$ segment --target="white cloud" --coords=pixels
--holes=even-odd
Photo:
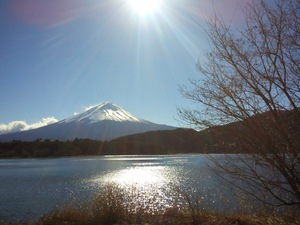
[[[36,122],[32,124],[28,124],[24,121],[14,121],[7,124],[0,124],[0,135],[2,134],[16,132],[28,130],[37,128],[48,125],[54,123],[58,121],[56,118],[52,117],[46,117],[48,118],[44,118],[40,121]]]
[[[14,121],[12,122],[11,122],[7,124],[0,124],[0,134],[3,134],[8,133],[21,131],[29,125],[25,123],[27,122],[21,121]]]

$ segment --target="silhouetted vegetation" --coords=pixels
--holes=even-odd
[[[37,140],[33,142],[25,142],[16,140],[9,142],[0,143],[0,157],[5,158],[19,157],[23,158],[34,157],[50,157],[73,156],[97,155],[101,154],[101,151],[105,142],[91,140],[85,139],[76,139],[73,141],[64,141],[66,142],[55,140]]]
[[[217,213],[212,210],[204,210],[198,198],[192,198],[190,193],[181,194],[178,191],[178,197],[173,197],[170,205],[162,209],[157,209],[157,204],[163,204],[164,201],[157,203],[157,195],[143,201],[135,201],[135,199],[140,199],[139,193],[135,191],[130,193],[126,192],[121,188],[113,184],[109,184],[101,189],[95,196],[93,200],[88,204],[71,204],[63,209],[51,212],[43,216],[35,222],[3,223],[0,222],[0,225],[58,225],[62,224],[69,225],[105,225],[122,224],[124,225],[133,224],[166,225],[164,224],[177,225],[236,225],[240,224],[247,225],[261,225],[270,224],[268,225],[288,224],[292,225],[299,224],[300,220],[295,214],[285,214],[277,215],[262,211],[249,214],[225,214]],[[183,204],[178,205],[179,201]]]
[[[196,109],[180,109],[179,114],[183,120],[201,129],[210,128],[217,130],[220,125],[239,122],[239,129],[231,129],[230,138],[234,137],[232,144],[238,145],[252,154],[247,154],[247,158],[236,155],[235,159],[228,157],[220,162],[214,160],[216,172],[231,184],[251,194],[266,204],[273,204],[273,200],[265,198],[267,192],[278,201],[277,206],[286,205],[296,205],[300,208],[300,156],[299,152],[300,90],[300,69],[299,65],[300,55],[300,1],[275,0],[271,3],[263,0],[252,1],[245,10],[245,17],[244,26],[239,28],[226,23],[216,11],[215,17],[208,21],[204,29],[210,43],[210,48],[198,62],[197,67],[200,73],[199,79],[191,80],[189,86],[182,86],[181,91],[184,97],[191,100],[198,105]],[[220,129],[230,129],[231,125]],[[243,183],[243,188],[238,184]]]
[[[178,129],[173,131],[157,131],[127,136],[110,141],[101,141],[86,139],[76,139],[72,141],[44,140],[39,139],[33,142],[26,142],[15,140],[11,142],[0,142],[0,157],[5,158],[19,157],[23,158],[32,157],[51,157],[74,156],[100,155],[123,154],[165,154],[188,153],[200,153],[205,151],[205,147],[207,144],[206,137],[194,130],[184,129]]]

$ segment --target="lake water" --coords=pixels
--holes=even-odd
[[[101,189],[104,185],[112,183],[129,190],[133,189],[139,192],[140,197],[146,199],[155,195],[163,201],[162,207],[168,207],[168,199],[172,199],[172,193],[178,189],[187,193],[191,193],[201,199],[203,207],[213,207],[217,209],[226,211],[230,205],[225,202],[234,199],[231,192],[224,186],[217,182],[214,175],[207,164],[207,160],[205,155],[176,155],[172,156],[119,156],[72,158],[36,159],[0,159],[0,221],[17,220],[36,219],[48,212],[61,208],[67,204],[74,201],[85,202],[92,199],[95,193]],[[236,202],[233,207],[238,207]]]

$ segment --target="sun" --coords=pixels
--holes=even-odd
[[[128,2],[131,8],[141,16],[145,16],[156,12],[159,11],[159,10],[161,6],[161,0],[128,0]]]

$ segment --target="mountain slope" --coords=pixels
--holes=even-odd
[[[59,122],[61,123],[80,122],[95,123],[101,121],[107,120],[121,122],[133,122],[152,123],[150,122],[136,117],[127,111],[125,110],[113,103],[108,102],[104,102],[104,103],[94,106],[90,108],[84,112],[73,116]]]
[[[205,152],[206,139],[200,135],[196,130],[190,129],[179,128],[174,130],[169,130],[153,131],[144,133],[136,134],[118,138],[111,141],[106,144],[102,154],[119,154],[123,155],[134,154],[166,154],[189,153],[194,153]]]
[[[113,103],[106,102],[95,106],[79,114],[70,117],[53,124],[43,127],[31,130],[8,134],[0,135],[0,141],[5,141],[5,142],[14,140],[33,141],[40,138],[43,139],[66,140],[72,140],[76,138],[87,138],[97,140],[110,140],[119,137],[133,134],[159,130],[171,130],[176,128],[165,125],[156,124],[146,120],[136,117],[130,113]]]

